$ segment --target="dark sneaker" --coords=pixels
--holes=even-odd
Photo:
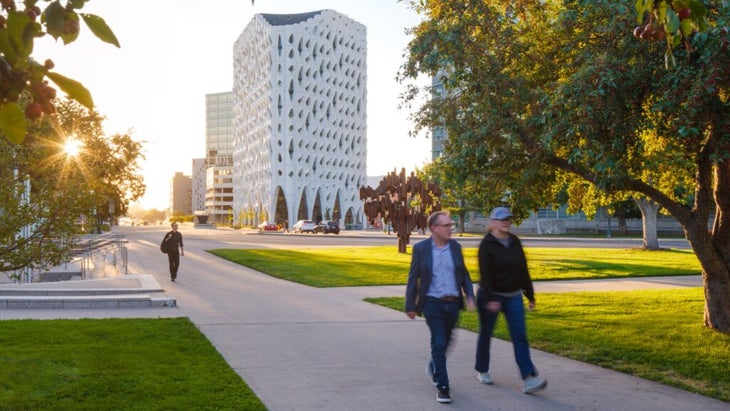
[[[528,394],[536,392],[543,389],[547,386],[547,381],[543,379],[539,378],[535,376],[531,376],[524,380],[523,389],[523,393]]]
[[[440,403],[451,403],[451,398],[448,389],[439,389],[437,396],[437,401]]]

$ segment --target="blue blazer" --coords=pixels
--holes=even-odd
[[[421,315],[426,297],[431,284],[433,263],[432,248],[433,240],[429,238],[414,245],[412,252],[412,257],[406,289],[405,302],[405,312],[416,312]],[[455,277],[460,296],[460,308],[463,309],[464,305],[463,297],[465,293],[468,298],[474,299],[474,293],[471,279],[465,265],[461,245],[456,241],[450,238],[449,243],[454,265]]]

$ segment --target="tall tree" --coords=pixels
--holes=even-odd
[[[730,334],[730,58],[727,28],[730,4],[726,1],[707,1],[707,30],[689,37],[690,47],[671,49],[677,57],[675,69],[666,70],[662,53],[665,43],[635,40],[632,33],[635,23],[634,1],[496,1],[454,2],[443,0],[410,1],[411,6],[425,17],[412,31],[413,37],[399,77],[406,82],[422,74],[435,75],[439,70],[446,71],[446,97],[423,104],[414,117],[418,128],[444,124],[450,137],[445,149],[445,159],[461,179],[491,188],[494,204],[505,195],[521,210],[536,208],[554,198],[563,173],[583,179],[608,194],[624,192],[649,198],[678,220],[702,266],[705,292],[705,326]],[[406,103],[415,102],[420,90],[412,84],[404,96]],[[686,197],[677,194],[694,189],[693,204],[685,208]],[[708,231],[711,215],[715,217]]]
[[[142,196],[145,188],[138,167],[142,146],[128,135],[105,136],[102,127],[103,117],[70,100],[65,100],[57,104],[57,113],[44,119],[42,123],[29,126],[30,133],[22,143],[16,144],[0,138],[0,177],[4,183],[0,187],[0,272],[9,272],[25,268],[36,268],[58,264],[64,260],[78,235],[78,220],[82,215],[105,218],[124,213],[130,202]]]

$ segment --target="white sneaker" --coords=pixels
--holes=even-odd
[[[533,393],[545,388],[547,385],[547,380],[542,379],[534,376],[525,379],[523,386],[523,393],[528,394]]]
[[[482,384],[490,385],[494,384],[488,372],[481,372],[483,373],[478,373],[477,377],[478,379]]]

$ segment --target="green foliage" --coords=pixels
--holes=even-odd
[[[670,385],[725,401],[730,401],[730,375],[726,371],[730,366],[730,359],[726,354],[730,348],[730,336],[714,332],[700,326],[704,302],[701,287],[678,290],[642,290],[638,291],[553,293],[537,295],[537,310],[526,313],[528,336],[532,347],[559,355]],[[478,315],[473,312],[463,312],[458,326],[475,332],[479,330]],[[405,300],[400,297],[366,299],[368,301],[401,311]],[[509,332],[501,316],[493,334],[497,338],[509,341]]]
[[[284,250],[252,249],[221,249],[207,250],[212,254],[278,278],[318,287],[331,287],[406,284],[411,256],[398,252],[390,246],[372,247]],[[692,252],[683,250],[650,251],[634,249],[605,249],[527,248],[528,266],[533,280],[553,280],[590,279],[699,274],[700,268],[696,258]],[[474,282],[478,280],[479,274],[476,248],[463,248],[466,265]]]
[[[57,106],[58,112],[33,125],[31,137],[18,144],[0,138],[0,209],[4,212],[0,223],[0,271],[12,271],[27,267],[36,268],[59,264],[65,260],[77,236],[77,221],[81,218],[108,221],[111,217],[125,214],[130,201],[140,198],[145,189],[138,163],[142,156],[142,146],[128,135],[105,136],[102,126],[103,117],[70,100],[63,100]],[[70,138],[81,142],[81,150],[75,154],[65,153],[65,144]]]
[[[632,197],[651,200],[680,222],[708,277],[707,292],[716,296],[708,306],[709,322],[730,333],[730,191],[730,33],[730,2],[713,2],[703,17],[709,27],[685,40],[691,47],[672,49],[678,58],[674,70],[665,70],[655,41],[637,41],[631,34],[633,27],[632,3],[611,1],[513,1],[454,2],[443,0],[420,2],[409,2],[425,19],[410,31],[413,36],[398,78],[409,83],[423,74],[439,74],[444,92],[410,85],[403,97],[406,104],[418,102],[422,92],[430,98],[415,113],[416,129],[445,126],[448,136],[443,159],[449,177],[490,207],[506,201],[518,216],[551,203],[558,193],[568,193],[570,206],[588,208]]]
[[[1,129],[9,141],[16,144],[22,142],[26,132],[26,126],[23,114],[19,106],[13,102],[0,106],[0,124],[5,126]]]
[[[17,320],[0,322],[0,378],[5,386],[0,392],[0,408],[16,410],[65,410],[74,409],[157,410],[186,409],[217,410],[226,409],[265,410],[264,406],[249,388],[228,365],[212,345],[187,318],[165,319],[50,320],[46,321]]]
[[[50,70],[55,66],[51,60],[46,60],[43,65],[38,63],[39,59],[32,56],[35,38],[48,35],[61,40],[66,45],[76,40],[80,31],[79,14],[93,34],[101,40],[119,47],[119,42],[112,31],[101,17],[92,14],[78,13],[88,0],[68,0],[64,6],[60,0],[29,0],[17,4],[13,1],[3,1],[0,11],[0,131],[11,143],[20,144],[27,134],[26,118],[31,121],[35,121],[44,113],[48,115],[55,113],[55,104],[56,90],[48,85],[49,79],[71,98],[77,101],[89,109],[93,109],[93,101],[89,92],[82,84]],[[47,4],[44,11],[37,5],[42,2]],[[18,101],[23,96],[31,96],[31,100]]]
[[[103,41],[114,45],[117,47],[121,47],[116,37],[112,31],[101,17],[92,14],[80,13],[80,15],[83,19],[86,24],[90,29],[97,37]]]
[[[88,109],[93,109],[94,104],[90,92],[78,82],[53,72],[48,72],[46,76],[56,84],[71,98],[77,101]]]

